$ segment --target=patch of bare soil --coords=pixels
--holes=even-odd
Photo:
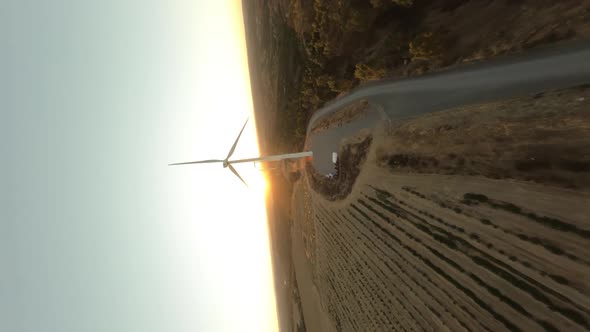
[[[568,188],[590,189],[590,86],[584,86],[567,90],[557,91],[506,101],[470,106],[437,113],[403,122],[391,124],[387,130],[385,142],[377,150],[378,163],[396,172],[431,173],[453,175],[477,175],[495,179],[515,179]]]
[[[309,162],[306,166],[306,172],[309,183],[312,189],[326,198],[331,201],[344,199],[350,193],[365,161],[373,138],[371,135],[364,135],[355,140],[347,142],[341,146],[338,156],[338,161],[336,166],[337,172],[333,178],[329,178],[317,172]]]
[[[318,121],[316,125],[311,129],[311,134],[316,134],[332,128],[339,127],[346,124],[350,123],[356,120],[365,116],[369,110],[369,102],[365,98],[360,100],[324,117]]]

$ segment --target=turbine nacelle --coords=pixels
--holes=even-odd
[[[223,168],[229,168],[231,172],[235,175],[247,186],[248,186],[242,178],[232,164],[244,163],[248,163],[260,161],[276,161],[288,159],[293,159],[308,158],[313,156],[313,152],[311,151],[292,153],[252,158],[243,159],[239,159],[229,160],[235,149],[241,135],[248,121],[247,119],[236,140],[232,146],[226,158],[222,160],[221,159],[207,160],[196,161],[179,163],[169,164],[172,165],[199,164],[208,163],[222,163]]]
[[[224,168],[229,168],[247,187],[248,185],[242,178],[237,171],[231,164],[231,160],[230,162],[229,159],[233,154],[243,131],[249,119],[247,119],[242,128],[240,132],[230,150],[227,156],[224,160],[205,160],[179,163],[169,164],[169,166],[174,165],[198,164],[205,163],[216,163],[221,162]]]

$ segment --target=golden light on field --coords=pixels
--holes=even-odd
[[[171,256],[179,270],[178,283],[194,289],[193,295],[185,290],[179,295],[186,304],[186,314],[189,318],[194,308],[206,306],[206,317],[214,322],[214,330],[245,330],[273,331],[278,329],[265,203],[266,182],[262,172],[250,163],[233,165],[248,184],[248,188],[228,169],[219,164],[174,166],[169,168],[170,188],[169,234],[167,240],[174,244]],[[194,20],[194,13],[200,9],[192,3],[181,3],[174,8],[174,36],[183,36],[170,42],[172,51],[182,48],[183,52],[171,52],[167,58],[178,69],[172,71],[167,79],[169,88],[165,102],[172,110],[166,119],[168,140],[175,142],[169,153],[170,162],[225,158],[247,117],[251,118],[231,159],[248,158],[259,155],[249,78],[244,28],[240,1],[206,1],[207,19]]]

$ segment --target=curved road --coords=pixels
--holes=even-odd
[[[344,106],[365,97],[373,104],[381,106],[387,117],[394,119],[407,118],[466,105],[516,97],[548,90],[559,89],[590,83],[590,42],[577,42],[541,49],[521,54],[469,65],[462,65],[446,70],[408,79],[380,81],[357,88],[347,95],[328,104],[313,115],[307,129],[308,135],[313,124],[320,118],[338,110]],[[315,135],[311,137],[311,148],[314,153],[314,165],[318,171],[325,174],[332,171],[331,151],[337,151],[342,138],[352,135],[362,128],[372,127],[380,117],[380,113],[372,110],[367,117],[356,122]]]

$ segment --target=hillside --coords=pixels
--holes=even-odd
[[[311,330],[324,331],[327,320],[335,330],[352,331],[401,330],[504,331],[586,331],[590,328],[589,240],[590,236],[590,175],[589,86],[583,86],[496,102],[466,106],[399,121],[384,121],[370,132],[347,139],[348,153],[342,148],[341,177],[318,180],[313,172],[306,172],[293,191],[294,217],[291,240],[305,323]],[[372,143],[363,144],[372,136]]]
[[[566,0],[558,1],[536,0],[511,0],[499,1],[477,0],[285,0],[254,0],[243,2],[248,44],[250,67],[258,130],[263,133],[264,149],[271,151],[293,150],[302,146],[305,136],[305,128],[311,115],[326,102],[365,82],[384,78],[417,75],[465,62],[480,60],[524,50],[559,41],[590,37],[590,1]]]

